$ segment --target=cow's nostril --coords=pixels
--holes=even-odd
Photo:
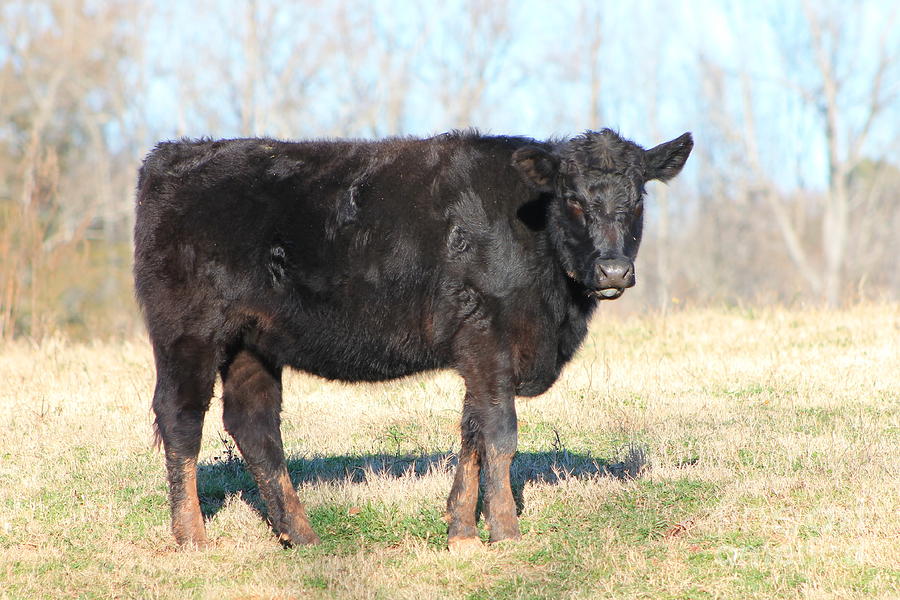
[[[598,288],[620,288],[630,287],[633,283],[634,277],[633,264],[630,260],[619,258],[601,260],[597,265]]]

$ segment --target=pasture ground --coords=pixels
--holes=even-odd
[[[155,373],[146,341],[74,344],[62,339],[6,344],[0,353],[0,598],[602,598],[899,598],[900,589],[900,305],[874,303],[836,312],[816,309],[701,309],[626,319],[599,311],[587,343],[552,391],[535,399],[519,399],[520,449],[513,472],[522,506],[523,541],[454,556],[445,549],[446,526],[440,517],[451,481],[462,392],[461,380],[447,371],[386,384],[345,385],[296,374],[286,374],[283,429],[292,475],[324,544],[314,548],[281,549],[263,519],[256,490],[222,428],[220,402],[214,398],[205,426],[200,486],[212,546],[204,551],[176,551],[170,535],[162,455],[152,447],[149,407]]]

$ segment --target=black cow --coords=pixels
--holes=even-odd
[[[484,511],[492,542],[520,537],[509,469],[518,442],[514,396],[534,396],[548,390],[586,335],[588,319],[599,299],[616,299],[635,282],[634,263],[641,237],[645,181],[670,179],[680,171],[694,146],[689,133],[647,151],[609,129],[555,142],[457,131],[426,139],[286,142],[267,139],[162,142],[146,157],[138,180],[134,270],[137,295],[145,316],[158,372],[153,402],[156,430],[165,450],[174,537],[181,544],[203,544],[206,538],[197,495],[196,466],[203,423],[217,371],[223,382],[223,419],[257,483],[280,541],[286,545],[318,542],[287,472],[280,433],[281,373],[285,365],[337,381],[379,381],[432,369],[454,368],[465,380],[459,463],[447,504],[450,548],[479,544],[475,509],[480,477],[484,483]]]

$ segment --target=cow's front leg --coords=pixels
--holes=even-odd
[[[468,393],[464,405],[461,426],[461,446],[458,465],[454,481],[447,504],[448,530],[448,547],[452,550],[459,550],[469,547],[482,545],[477,530],[475,515],[479,488],[481,460],[478,450],[478,425],[473,412]]]
[[[482,456],[484,487],[484,512],[486,517],[492,543],[521,537],[516,512],[516,507],[511,487],[510,476],[511,463],[517,447],[517,421],[513,396],[511,392],[504,397],[491,399],[484,409],[482,424],[483,451]]]
[[[448,503],[449,522],[448,545],[452,548],[477,542],[477,530],[475,526],[475,511],[478,489],[479,475],[483,476],[485,507],[485,514],[491,542],[520,538],[516,508],[510,482],[510,465],[517,446],[517,424],[514,400],[514,388],[508,356],[497,348],[488,331],[477,330],[464,333],[458,337],[457,368],[465,380],[467,389],[461,426],[462,442],[459,465]]]

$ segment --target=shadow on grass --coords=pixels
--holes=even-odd
[[[436,474],[454,474],[458,458],[452,451],[422,455],[372,454],[299,458],[290,458],[287,463],[291,479],[295,487],[313,483],[364,484],[371,479],[396,478],[415,478]],[[539,482],[553,485],[564,479],[593,478],[607,476],[622,479],[637,478],[647,466],[646,456],[641,447],[629,447],[624,461],[614,462],[584,454],[572,453],[566,450],[539,452],[518,452],[511,466],[511,482],[518,514],[523,510],[523,491],[526,483]],[[265,510],[256,485],[230,441],[223,438],[224,449],[220,456],[198,466],[198,484],[204,516],[209,519],[220,510],[228,497],[237,494],[263,517]]]

